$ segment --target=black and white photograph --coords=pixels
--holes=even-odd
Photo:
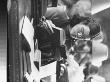
[[[6,7],[7,5],[7,19],[6,17],[7,23],[7,32],[6,30],[7,37],[3,38],[7,40],[7,46],[6,55],[0,55],[0,62],[4,62],[6,64],[0,63],[0,73],[2,73],[0,76],[0,82],[110,82],[110,51],[109,53],[110,47],[110,0],[7,0]],[[6,68],[6,70],[4,73],[4,68]],[[5,44],[5,48],[6,48],[6,44],[4,43]],[[1,46],[0,49],[2,48]],[[4,76],[5,78],[2,77]]]

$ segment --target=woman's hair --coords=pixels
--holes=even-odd
[[[86,63],[86,67],[83,71],[84,75],[85,75],[85,79],[87,79],[88,76],[93,74],[97,74],[99,69],[99,68],[91,64],[91,62],[87,62],[89,63]]]
[[[89,34],[91,38],[93,38],[99,34],[101,30],[101,26],[94,18],[90,17],[88,18],[84,21],[82,23],[88,26],[90,30],[90,33]]]
[[[71,27],[74,27],[75,25],[85,21],[89,20],[89,17],[82,17],[78,15],[80,14],[78,14],[74,15],[71,19],[68,20]]]
[[[91,38],[93,38],[99,34],[101,30],[101,26],[92,16],[90,17],[82,17],[77,14],[78,15],[74,15],[72,19],[69,20],[70,27],[72,28],[76,25],[80,23],[81,23],[88,26],[90,30],[90,33],[89,34]]]
[[[91,65],[89,72],[90,70],[90,74],[94,74],[98,73],[98,67],[97,67],[93,65]]]

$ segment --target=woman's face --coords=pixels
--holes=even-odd
[[[75,48],[77,49],[74,49],[78,51],[76,52],[81,52],[86,53],[90,52],[92,46],[88,45],[87,42],[88,41],[83,40],[79,40],[75,42],[76,47]]]
[[[74,38],[85,39],[89,39],[89,35],[90,31],[89,27],[83,24],[79,24],[75,25],[71,30],[70,28],[70,36]]]
[[[77,40],[74,45],[70,47],[69,52],[69,54],[72,54],[77,62],[79,63],[80,62],[84,63],[89,60],[90,56],[89,58],[91,50],[91,48],[92,46],[87,43],[87,41],[81,40]]]

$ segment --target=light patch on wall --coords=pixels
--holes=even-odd
[[[2,82],[6,82],[7,81],[6,76],[6,68],[4,66],[0,66],[0,79]]]
[[[100,6],[93,9],[92,10],[91,14],[93,15],[106,9],[110,7],[110,3],[106,4]]]

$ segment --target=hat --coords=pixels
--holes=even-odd
[[[91,39],[95,38],[96,36],[100,35],[101,29],[101,25],[98,23],[94,21],[90,21],[92,22],[89,22],[87,26],[90,28],[90,35]]]
[[[90,31],[89,27],[83,24],[78,24],[76,25],[71,29],[70,34],[71,37],[77,39],[89,39],[89,35]]]
[[[104,38],[103,32],[101,32],[103,31],[99,32],[99,34],[93,38],[93,40],[98,42],[102,42]]]

